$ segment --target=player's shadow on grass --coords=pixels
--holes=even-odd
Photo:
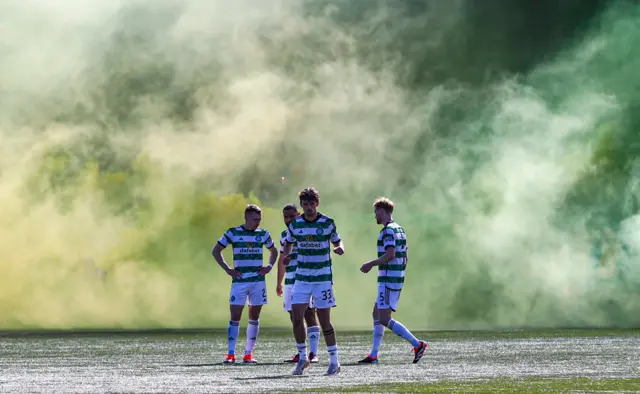
[[[233,368],[239,366],[249,368],[253,367],[268,366],[273,366],[286,365],[278,362],[263,362],[256,364],[246,364],[242,363],[230,364],[225,364],[222,362],[217,363],[210,363],[188,364],[180,364],[174,366],[189,368],[208,367],[219,366],[229,368]],[[364,366],[368,366],[371,364],[365,364],[354,362],[349,362],[345,363],[341,363],[341,366],[348,366],[346,367],[357,366],[361,367]],[[255,377],[250,379],[256,379]],[[278,376],[274,378],[279,378]]]
[[[307,378],[310,376],[308,375],[296,375],[289,374],[285,375],[273,375],[265,376],[245,377],[247,378],[239,377],[233,378],[234,380],[241,381],[264,380],[290,379],[303,378]]]
[[[363,366],[370,366],[373,364],[367,364],[355,362],[350,362],[344,363],[346,362],[341,362],[340,365],[344,367],[345,366],[351,367],[354,366],[362,367]]]
[[[225,366],[223,367],[232,368],[240,366],[248,368],[252,367],[267,366],[274,366],[283,364],[281,363],[266,363],[264,362],[256,364],[246,364],[242,363],[230,364],[224,364],[222,361],[217,363],[211,363],[189,364],[181,364],[176,366],[189,368],[198,367]]]

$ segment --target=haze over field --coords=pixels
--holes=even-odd
[[[397,203],[396,219],[408,232],[410,264],[398,318],[414,329],[446,327],[637,325],[640,321],[640,270],[636,252],[640,246],[637,207],[640,51],[640,6],[630,1],[425,1],[286,1],[220,0],[58,1],[10,0],[0,5],[0,249],[0,328],[161,327],[226,327],[230,279],[211,258],[210,249],[226,228],[240,224],[245,203],[256,202],[265,208],[263,224],[277,240],[284,227],[279,210],[303,187],[315,185],[321,192],[321,211],[335,218],[347,252],[334,258],[337,328],[370,328],[376,274],[362,275],[359,265],[375,257],[376,226],[371,207],[374,198],[385,194]],[[597,269],[591,255],[592,235],[606,227],[618,231],[632,255],[622,279],[607,268]],[[267,277],[270,298],[261,318],[262,326],[290,326],[275,290],[275,270]],[[107,272],[104,281],[95,275],[93,264]]]

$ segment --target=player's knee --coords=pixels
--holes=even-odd
[[[242,309],[232,309],[230,315],[232,321],[240,321],[242,317]]]
[[[391,314],[390,316],[389,310],[384,310],[379,312],[379,315],[377,320],[379,320],[380,324],[381,324],[387,328],[391,319]]]
[[[258,306],[256,307],[249,307],[249,318],[252,320],[259,320],[261,309],[262,308]]]
[[[331,321],[329,317],[324,315],[319,315],[319,322],[321,329],[322,327],[323,332],[327,330],[333,330],[333,327]]]
[[[331,318],[330,309],[328,308],[326,309],[316,309],[317,313],[317,318],[321,327],[329,327],[331,324]]]
[[[303,325],[304,325],[304,311],[299,308],[294,306],[294,307],[292,311],[292,321],[294,325],[294,326]]]
[[[305,312],[304,318],[308,326],[317,326],[318,324],[316,320],[316,316],[315,309],[308,308]]]

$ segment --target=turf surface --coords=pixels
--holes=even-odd
[[[456,380],[446,380],[435,382],[388,383],[384,384],[354,386],[338,389],[333,388],[329,389],[317,388],[306,390],[310,392],[349,392],[366,393],[370,392],[415,393],[459,393],[488,392],[521,393],[586,392],[640,392],[640,379],[608,378],[597,379],[587,378],[533,378],[522,378],[524,379],[511,378]]]
[[[303,377],[291,376],[293,365],[281,362],[294,354],[295,347],[289,330],[262,330],[254,355],[262,364],[228,366],[220,364],[226,349],[226,331],[126,332],[104,332],[0,333],[0,392],[78,392],[87,393],[110,392],[242,392],[322,391],[383,392],[503,392],[640,391],[638,357],[640,338],[638,330],[586,330],[421,332],[418,336],[429,341],[430,347],[421,363],[412,364],[411,347],[392,333],[386,333],[378,365],[359,365],[355,362],[369,352],[370,332],[338,332],[339,355],[343,367],[340,376],[325,377],[328,358],[323,344],[320,348],[321,363],[313,364]],[[243,351],[245,324],[236,352]]]

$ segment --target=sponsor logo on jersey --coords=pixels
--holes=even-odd
[[[254,254],[261,253],[261,249],[259,248],[241,248],[239,251],[240,254]]]
[[[322,247],[322,243],[320,242],[301,242],[299,245],[300,248],[320,248]]]

